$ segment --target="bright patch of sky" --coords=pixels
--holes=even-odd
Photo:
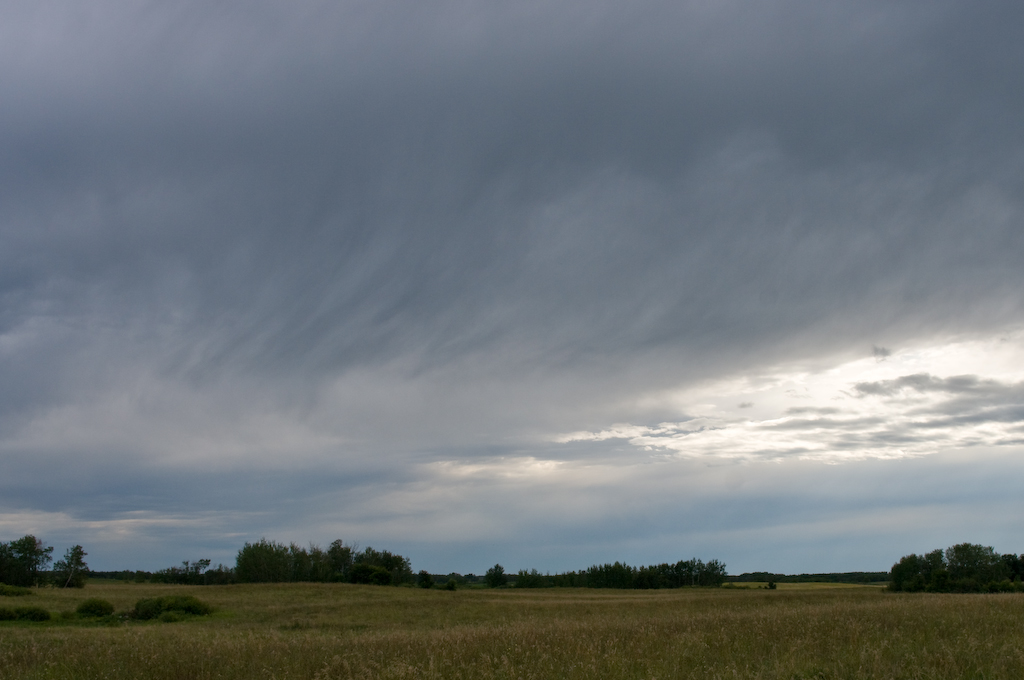
[[[565,433],[554,440],[561,443],[623,440],[643,450],[668,456],[721,458],[754,461],[781,461],[792,458],[832,463],[873,458],[888,459],[921,456],[949,449],[979,446],[1021,445],[1024,441],[1024,335],[1020,331],[988,339],[961,340],[894,351],[875,346],[872,357],[845,362],[822,371],[790,366],[759,374],[704,384],[675,393],[662,395],[688,417],[652,425],[621,423],[600,431]]]

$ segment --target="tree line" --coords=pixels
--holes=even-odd
[[[239,548],[233,568],[220,564],[212,568],[209,558],[190,561],[154,572],[138,571],[90,572],[84,561],[85,552],[81,546],[74,546],[48,570],[53,549],[31,535],[8,543],[0,543],[0,583],[19,586],[83,587],[87,576],[143,582],[189,585],[224,585],[236,583],[303,582],[339,582],[382,585],[417,584],[426,588],[434,585],[434,578],[423,570],[416,578],[408,558],[395,553],[370,547],[361,550],[338,539],[324,549],[315,543],[305,547],[292,543],[287,545],[263,538]],[[522,569],[516,574],[506,574],[500,563],[491,568],[483,579],[488,586],[525,588],[570,587],[641,589],[720,586],[726,580],[726,566],[718,560],[703,561],[695,558],[678,562],[636,567],[619,562],[594,565],[584,570],[542,575],[535,569]],[[477,577],[454,574],[447,575],[445,586],[450,588],[477,581]]]
[[[301,582],[341,582],[383,585],[399,585],[415,581],[409,559],[391,552],[368,547],[361,550],[338,539],[334,541],[325,549],[316,544],[305,547],[292,543],[287,545],[263,538],[255,543],[246,542],[237,554],[234,568],[221,565],[210,569],[210,559],[182,562],[181,566],[171,567],[154,572],[134,571],[93,573],[98,576],[130,581],[190,585],[224,585],[236,583]]]
[[[727,576],[726,581],[732,583],[765,582],[786,583],[837,583],[864,584],[885,582],[889,580],[889,572],[884,571],[880,572],[839,572],[789,575],[766,572],[746,572],[737,576]]]
[[[496,587],[507,585],[518,588],[571,587],[631,589],[655,589],[689,587],[719,587],[726,579],[726,565],[715,559],[705,562],[695,558],[677,562],[673,564],[665,563],[655,565],[634,567],[618,561],[612,564],[593,565],[589,569],[555,574],[541,574],[536,570],[520,570],[513,578],[506,575],[502,566],[498,563],[487,572],[485,579],[489,586]]]
[[[889,574],[889,589],[893,591],[914,592],[1024,592],[1024,555],[1007,554],[1001,555],[992,548],[976,544],[962,543],[950,547],[945,550],[937,549],[923,555],[912,554],[904,556],[892,568]]]

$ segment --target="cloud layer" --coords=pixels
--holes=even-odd
[[[1023,10],[1010,2],[715,2],[560,3],[266,2],[162,3],[122,0],[80,6],[59,2],[5,8],[0,26],[0,417],[0,540],[32,529],[74,542],[75,531],[97,531],[96,564],[178,562],[200,548],[229,558],[237,543],[266,534],[284,540],[356,539],[471,564],[428,564],[437,571],[489,567],[488,527],[519,526],[514,543],[544,568],[559,562],[567,536],[578,537],[580,559],[612,559],[630,535],[642,536],[636,559],[679,558],[681,535],[645,526],[635,499],[655,497],[668,508],[682,492],[621,471],[665,455],[678,490],[708,461],[780,461],[812,477],[820,462],[857,461],[884,476],[873,460],[935,454],[919,475],[954,450],[999,457],[1021,445],[1022,380],[1011,363],[981,366],[967,355],[943,364],[935,348],[1018,337],[1022,316],[1024,119],[1019,80],[1024,48],[1014,32]],[[748,507],[781,519],[808,500],[767,504],[715,477],[710,507]],[[421,516],[452,523],[465,538],[437,551],[402,528]],[[572,507],[600,507],[602,494],[622,499],[622,534],[573,515]],[[132,541],[149,540],[171,526],[186,527],[142,558],[112,527],[131,527]],[[824,547],[820,536],[789,551],[822,568],[843,568]],[[781,386],[798,373],[815,385],[812,398],[787,403]],[[850,523],[867,511],[820,501],[819,511]],[[768,496],[785,500],[794,488],[780,471]],[[930,361],[907,365],[907,348],[933,348]],[[727,538],[698,544],[721,552]],[[550,519],[542,531],[531,502]]]

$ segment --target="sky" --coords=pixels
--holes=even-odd
[[[57,550],[81,543],[94,570],[159,569],[204,557],[230,565],[244,542],[347,543],[399,552],[418,570],[482,574],[491,565],[556,572],[619,560],[634,564],[720,559],[730,572],[887,571],[901,556],[969,541],[1020,554],[1024,472],[1024,265],[1024,4],[992,0],[516,1],[43,1],[0,8],[0,541],[32,533]]]

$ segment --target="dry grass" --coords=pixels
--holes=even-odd
[[[31,601],[54,611],[71,611],[85,597],[103,597],[124,612],[139,598],[172,593],[192,593],[220,609],[213,617],[171,624],[133,623],[110,626],[71,624],[0,624],[0,678],[339,678],[494,679],[815,678],[1024,678],[1024,595],[958,595],[892,594],[868,587],[762,590],[601,591],[587,590],[490,591],[476,590],[449,591],[310,584],[193,588],[92,583],[83,591],[41,591]]]

